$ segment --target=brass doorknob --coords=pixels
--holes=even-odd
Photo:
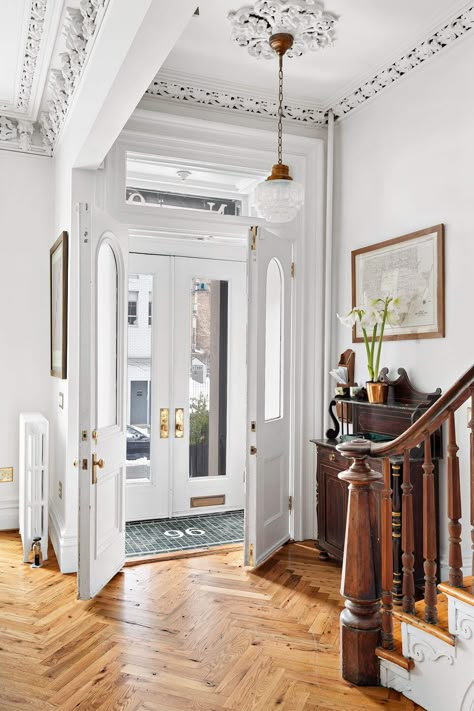
[[[96,459],[95,454],[94,454],[92,458],[92,484],[96,484],[97,482],[97,477],[96,468],[103,469],[105,464],[103,459],[102,458],[98,460]]]

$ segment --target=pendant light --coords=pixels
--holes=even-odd
[[[255,203],[260,216],[272,223],[284,223],[292,221],[303,204],[304,197],[303,186],[292,179],[288,166],[283,163],[283,59],[285,54],[293,45],[294,37],[288,33],[278,33],[272,35],[269,40],[270,46],[278,56],[279,66],[278,122],[278,163],[273,165],[271,175],[263,182],[257,185],[255,192]]]

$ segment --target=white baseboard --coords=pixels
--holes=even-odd
[[[50,502],[49,511],[49,535],[57,558],[61,573],[65,574],[72,573],[77,573],[78,567],[78,539],[77,534],[71,534],[64,530],[64,526],[61,521],[60,517]]]
[[[0,500],[0,530],[14,530],[19,529],[19,502],[18,497],[14,499],[10,499]]]

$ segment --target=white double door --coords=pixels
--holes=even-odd
[[[191,497],[226,496],[226,507],[241,507],[243,499],[242,474],[246,467],[246,499],[245,562],[259,564],[290,536],[290,515],[288,508],[291,476],[291,400],[292,280],[291,276],[292,244],[262,228],[257,239],[251,239],[248,265],[249,299],[247,295],[246,265],[232,262],[128,255],[128,228],[104,213],[83,204],[78,206],[77,237],[80,247],[79,420],[79,547],[78,592],[80,599],[92,598],[121,568],[125,560],[125,501],[135,491],[138,504],[145,506],[147,497],[156,496],[152,515],[189,511]],[[202,473],[207,465],[207,476],[190,476],[190,445],[203,443],[205,433],[218,432],[211,413],[193,406],[195,416],[190,434],[191,381],[203,382],[216,376],[216,367],[210,359],[210,372],[205,373],[206,357],[202,339],[211,337],[205,333],[198,334],[193,318],[199,292],[205,293],[210,281],[214,292],[227,293],[228,311],[227,344],[227,433],[225,469],[210,469],[211,456],[197,463]],[[131,484],[128,479],[127,410],[129,401],[130,331],[137,309],[127,273],[153,275],[151,305],[142,310],[150,321],[149,334],[152,345],[151,385],[152,405],[150,476]],[[168,410],[168,436],[161,437],[163,410]],[[163,488],[152,477],[161,470],[169,472]],[[246,325],[248,325],[247,378],[245,372],[246,354]],[[183,410],[184,417],[176,423],[176,409]],[[143,353],[141,364],[136,354],[134,367],[145,366]],[[170,472],[176,472],[176,485],[170,485]],[[227,282],[227,287],[214,288],[214,282]],[[212,388],[217,386],[209,384],[210,404],[212,408]],[[143,259],[141,273],[135,260]],[[216,377],[222,386],[224,377]]]
[[[180,515],[240,509],[244,507],[244,477],[246,450],[246,348],[247,292],[246,264],[242,262],[132,253],[129,258],[128,387],[129,392],[127,453],[126,520],[142,520]],[[142,407],[136,404],[140,398],[148,400]],[[149,421],[142,422],[146,414]]]

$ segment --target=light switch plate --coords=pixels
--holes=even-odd
[[[4,468],[0,468],[0,482],[12,482],[13,480],[13,467],[2,467]]]

